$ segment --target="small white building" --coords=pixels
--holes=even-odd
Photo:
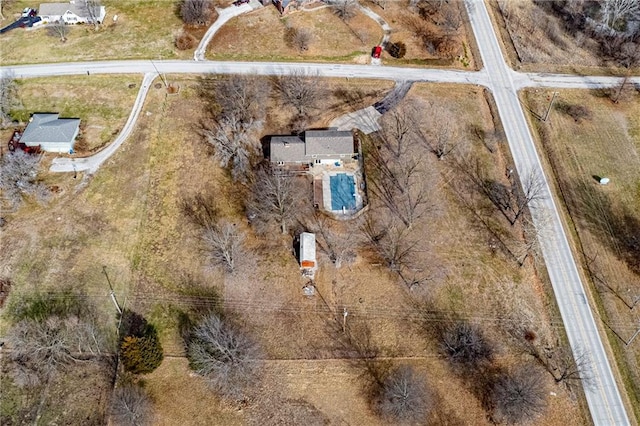
[[[313,279],[314,274],[317,269],[316,250],[316,243],[315,234],[306,232],[300,233],[299,259],[300,265],[303,275],[307,276]]]
[[[68,153],[72,152],[75,140],[79,132],[80,119],[72,118],[60,119],[58,113],[37,113],[32,116],[29,123],[20,138],[20,142],[30,147],[39,147],[44,151],[62,153]]]
[[[106,10],[104,6],[93,5],[91,1],[83,0],[73,0],[68,3],[46,3],[40,4],[39,13],[43,23],[48,23],[63,22],[67,24],[89,23],[94,24],[94,23],[101,24],[106,16]]]

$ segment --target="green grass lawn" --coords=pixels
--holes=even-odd
[[[147,0],[103,0],[103,4],[106,8],[107,14],[104,24],[97,29],[90,25],[71,26],[66,42],[61,42],[58,38],[49,36],[44,28],[26,30],[22,29],[13,30],[0,36],[0,55],[3,65],[14,64],[77,61],[89,61],[107,59],[177,59],[190,57],[192,53],[178,51],[174,45],[174,38],[182,26],[182,22],[174,13],[175,1]],[[11,5],[4,13],[6,19],[0,25],[5,26],[18,16],[21,10],[26,7],[35,7],[33,2],[21,0]],[[115,15],[119,16],[116,22],[112,21]]]
[[[55,77],[21,80],[17,82],[19,87],[18,92],[19,102],[17,107],[10,112],[14,119],[25,123],[33,112],[57,112],[64,118],[80,118],[82,131],[84,138],[86,150],[91,151],[98,149],[113,140],[126,121],[138,92],[141,77],[128,75],[108,76],[97,76],[63,77]]]

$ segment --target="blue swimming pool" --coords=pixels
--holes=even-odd
[[[340,211],[344,209],[349,210],[353,210],[356,208],[355,187],[355,180],[353,175],[349,175],[344,173],[341,173],[330,177],[331,201],[331,209],[334,211]]]

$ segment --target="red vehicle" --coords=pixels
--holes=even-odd
[[[380,58],[382,50],[382,47],[379,45],[374,47],[372,53],[372,57],[376,59]]]

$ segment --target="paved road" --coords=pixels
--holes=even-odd
[[[136,73],[145,74],[157,70],[162,73],[183,74],[203,74],[207,73],[222,74],[282,75],[302,69],[311,72],[318,72],[320,76],[331,77],[360,78],[449,83],[472,84],[487,86],[491,84],[486,68],[480,71],[465,71],[441,69],[406,68],[385,66],[379,67],[363,65],[316,63],[247,62],[167,60],[163,61],[133,60],[131,61],[109,61],[64,63],[6,66],[0,68],[0,73],[12,72],[15,78],[24,78],[71,75],[94,74],[129,74]],[[621,78],[546,74],[534,73],[529,74],[516,72],[506,68],[517,90],[527,87],[550,87],[582,89],[600,87],[610,87],[619,84]],[[630,84],[640,85],[640,77],[633,77],[629,79]]]
[[[85,158],[55,158],[52,163],[50,170],[56,172],[88,171],[90,173],[95,173],[103,162],[116,152],[119,147],[128,137],[134,128],[148,91],[153,81],[159,75],[155,73],[151,72],[144,75],[139,92],[127,121],[117,137],[110,145],[96,154]]]
[[[598,426],[628,425],[629,421],[593,316],[560,218],[545,176],[544,183],[544,199],[534,203],[532,210],[533,219],[536,226],[541,226],[546,217],[550,219],[549,237],[541,239],[541,247],[548,271],[570,344],[574,352],[583,351],[590,361],[589,366],[582,372],[593,377],[593,386],[585,386],[586,397],[594,424]],[[492,90],[511,150],[515,165],[522,179],[532,171],[544,178],[544,173],[517,94],[517,87],[514,83],[514,73],[507,67],[483,0],[465,0],[470,19],[489,78],[489,86]]]

